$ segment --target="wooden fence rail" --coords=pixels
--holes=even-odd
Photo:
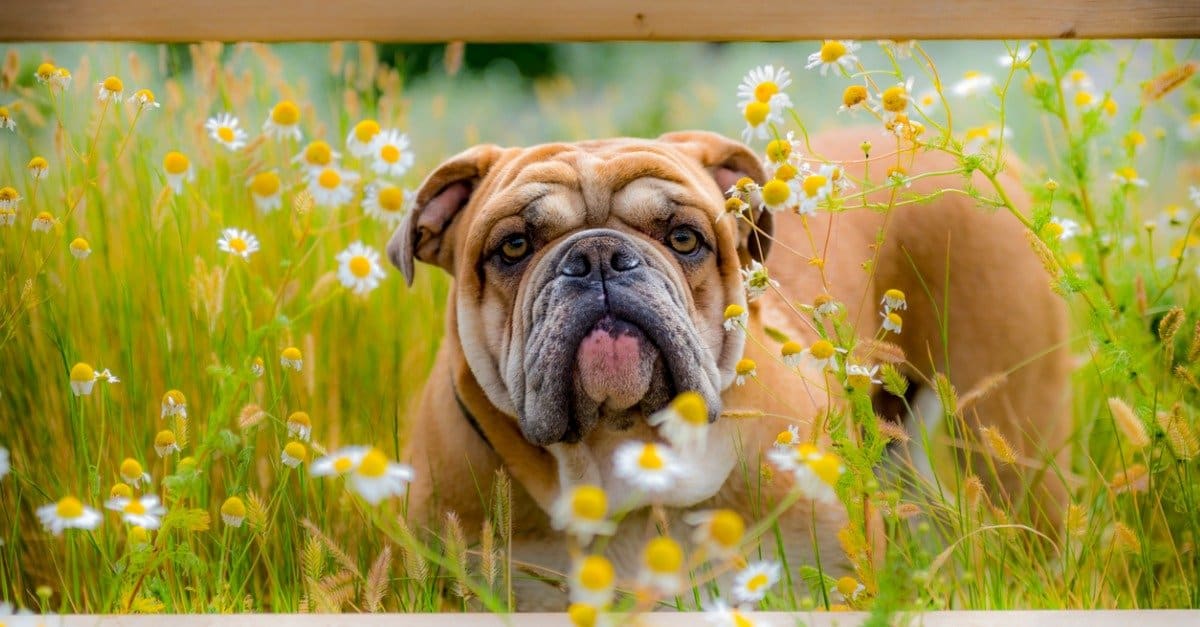
[[[116,40],[157,41],[221,40],[226,41],[369,40],[410,42],[463,40],[472,42],[642,40],[774,40],[840,38],[866,39],[1029,38],[1178,38],[1200,36],[1200,0],[1045,0],[1031,3],[1006,0],[859,0],[841,3],[809,0],[174,0],[5,0],[0,18],[0,41]]]

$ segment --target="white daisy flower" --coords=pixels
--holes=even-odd
[[[783,343],[780,349],[781,359],[785,366],[792,368],[796,368],[801,365],[803,357],[803,347],[797,342],[789,340]]]
[[[797,204],[795,186],[788,180],[775,176],[762,185],[759,191],[761,202],[760,208],[773,213],[782,212],[795,206]],[[792,168],[792,166],[786,165],[782,167]]]
[[[359,179],[359,175],[354,172],[342,170],[336,167],[331,166],[316,170],[307,170],[308,190],[316,205],[335,208],[350,202],[354,195],[353,186]]]
[[[158,496],[151,494],[134,498],[127,498],[119,497],[111,500],[106,504],[106,508],[119,512],[123,521],[131,525],[139,526],[149,530],[157,529],[161,524],[161,519],[166,513],[166,509],[160,502]]]
[[[813,307],[814,315],[819,319],[827,318],[836,314],[840,308],[840,304],[831,296],[827,294],[820,294],[815,297],[812,307]]]
[[[290,138],[298,142],[303,138],[299,126],[300,112],[298,107],[291,100],[283,100],[274,106],[263,126],[263,132],[269,137],[279,140]]]
[[[0,226],[12,226],[15,224],[17,213],[15,209],[0,208]]]
[[[834,487],[845,469],[839,456],[831,452],[823,452],[810,443],[802,443],[789,448],[775,448],[767,452],[768,459],[782,471],[791,474],[794,480],[795,488],[808,498],[821,503],[832,503],[838,499]]]
[[[87,240],[81,237],[77,237],[70,242],[69,249],[72,255],[77,259],[85,259],[93,252]]]
[[[649,541],[643,550],[642,567],[638,577],[638,584],[663,595],[673,595],[684,589],[683,567],[684,563],[684,551],[677,541],[667,536],[659,536]]]
[[[1080,229],[1079,223],[1071,219],[1053,216],[1045,228],[1049,231],[1049,233],[1064,241],[1072,239],[1079,233]]]
[[[878,364],[869,368],[865,366],[854,364],[849,364],[846,369],[846,379],[849,384],[854,387],[869,387],[870,384],[881,384],[880,380],[876,378],[879,368]]]
[[[342,155],[333,150],[327,142],[320,140],[313,140],[293,159],[293,163],[300,164],[305,170],[319,172],[328,167],[334,167]]]
[[[779,283],[769,277],[766,267],[756,260],[752,260],[750,265],[743,268],[740,271],[747,295],[747,301],[753,301],[760,297],[772,286],[777,287]]]
[[[629,441],[619,446],[614,453],[614,473],[636,489],[652,494],[667,492],[674,487],[682,471],[674,451],[664,445],[651,442]]]
[[[839,113],[844,112],[852,112],[856,110],[865,110],[872,111],[876,108],[877,104],[872,96],[866,86],[859,84],[849,85],[843,92],[842,105],[838,108]]]
[[[911,76],[905,81],[886,88],[880,93],[879,98],[880,105],[882,109],[893,117],[905,112],[912,99],[914,80]]]
[[[338,254],[336,258],[338,265],[337,276],[342,285],[351,289],[356,295],[364,295],[375,289],[386,276],[382,270],[379,253],[374,249],[359,242],[354,242],[346,249]]]
[[[290,441],[283,449],[281,453],[281,462],[285,465],[291,468],[296,468],[307,459],[308,451],[304,444],[298,441]]]
[[[191,162],[186,156],[177,151],[171,151],[164,156],[163,167],[168,185],[176,195],[183,194],[183,183],[194,181],[195,175]]]
[[[54,69],[53,75],[49,81],[50,85],[64,90],[69,87],[72,79],[71,72],[66,68],[59,67]]]
[[[832,69],[836,72],[840,69],[847,72],[854,70],[857,63],[857,56],[853,53],[861,47],[853,41],[845,40],[825,40],[819,51],[809,55],[806,69],[811,69],[819,67],[822,76],[826,75],[827,70]]]
[[[722,600],[718,599],[704,611],[704,617],[712,627],[769,627],[770,623],[763,619],[752,618],[754,613],[739,607],[731,607]]]
[[[767,102],[753,101],[739,108],[748,126],[742,131],[742,140],[748,143],[755,139],[769,139],[771,135],[770,130],[772,124],[779,125],[784,124],[784,111],[793,106],[790,99],[786,94],[779,93],[772,96]]]
[[[1076,69],[1064,76],[1061,83],[1063,88],[1068,91],[1076,90],[1090,92],[1094,90],[1095,86],[1089,74],[1085,70]]]
[[[1144,178],[1140,178],[1135,168],[1126,166],[1119,169],[1112,173],[1110,178],[1114,181],[1122,185],[1128,186],[1145,187],[1149,184]]]
[[[879,313],[883,319],[881,325],[884,330],[897,334],[900,334],[902,329],[903,321],[902,317],[897,313],[893,311],[883,311]]]
[[[785,89],[791,85],[790,72],[782,66],[777,68],[771,64],[752,68],[743,79],[737,90],[738,106],[743,109],[752,102],[769,103],[774,96],[782,94]],[[787,106],[791,106],[790,101]]]
[[[96,373],[90,364],[79,362],[74,365],[70,371],[69,378],[70,386],[75,396],[90,395],[98,378]]]
[[[224,501],[220,510],[222,521],[227,525],[234,528],[241,527],[246,518],[247,510],[244,502],[240,497],[234,496],[230,496]]]
[[[186,398],[180,390],[172,389],[165,393],[162,399],[160,417],[164,419],[173,416],[179,416],[185,419],[187,418],[187,403]]]
[[[963,153],[968,154],[982,153],[985,148],[994,146],[1001,137],[1007,140],[1013,135],[1008,127],[1001,129],[991,122],[980,126],[968,128],[965,132],[963,142]]]
[[[170,430],[161,430],[156,434],[154,447],[157,454],[161,459],[181,450],[174,432]]]
[[[247,139],[247,133],[240,127],[238,118],[227,112],[225,112],[208,119],[205,124],[205,128],[213,139],[230,151],[236,151],[245,146]]]
[[[608,509],[607,496],[602,488],[592,485],[578,485],[565,492],[556,500],[551,512],[551,522],[554,529],[566,532],[576,537],[580,543],[587,545],[596,535],[612,535],[616,529],[616,523],[607,519]]]
[[[310,466],[309,471],[312,476],[324,476],[343,475],[356,469],[367,454],[371,449],[365,446],[346,446],[313,462]]]
[[[149,89],[143,88],[135,92],[128,101],[129,104],[136,107],[140,111],[151,107],[156,108],[160,108],[161,104],[157,101],[153,92]]]
[[[811,215],[815,213],[819,203],[825,200],[833,190],[833,181],[827,176],[818,172],[805,176],[801,184],[800,201],[796,211],[802,215]]]
[[[881,47],[891,51],[894,56],[899,59],[904,59],[911,58],[917,42],[911,38],[906,40],[876,40]]]
[[[18,208],[19,203],[22,199],[16,189],[10,186],[0,187],[0,210],[14,210]]]
[[[98,90],[98,100],[102,102],[111,101],[119,103],[123,98],[123,91],[124,87],[121,79],[115,76],[109,76],[97,84]]]
[[[288,346],[281,352],[280,361],[281,365],[286,369],[292,369],[297,372],[301,372],[303,365],[302,353],[299,349],[293,346]]]
[[[259,250],[259,242],[257,238],[247,231],[235,228],[227,228],[222,230],[222,235],[217,244],[219,249],[232,255],[241,257],[244,260],[248,260],[251,255]]]
[[[865,590],[865,586],[861,583],[851,576],[843,576],[836,581],[835,588],[842,597],[844,602],[849,603],[854,602]]]
[[[659,434],[674,446],[682,450],[702,451],[706,443],[709,421],[707,404],[701,395],[693,391],[687,391],[676,396],[666,408],[654,413],[646,421],[652,427],[657,427]]]
[[[35,232],[49,232],[53,227],[56,222],[56,220],[53,215],[48,212],[43,211],[38,213],[33,220],[31,224],[31,230]]]
[[[787,429],[778,433],[773,443],[773,447],[787,449],[798,446],[802,441],[798,425],[789,425]]]
[[[1016,48],[1010,52],[1004,53],[997,58],[999,65],[1003,67],[1011,67],[1015,64],[1020,65],[1028,62],[1034,54],[1033,48],[1027,45]]]
[[[405,190],[395,185],[377,180],[366,188],[363,200],[363,209],[367,215],[392,229],[396,228],[403,220],[405,212],[415,202],[416,190]]]
[[[149,485],[151,480],[149,473],[145,472],[140,462],[133,458],[125,458],[119,467],[118,473],[122,480],[133,488],[138,488],[143,484]]]
[[[907,305],[906,296],[904,292],[898,289],[893,288],[885,291],[880,303],[886,312],[901,310],[907,310]]]
[[[605,607],[612,601],[615,589],[615,570],[610,561],[600,555],[589,555],[575,561],[570,576],[570,599],[572,603],[584,603],[599,608]]]
[[[371,448],[365,453],[350,477],[350,487],[372,505],[376,505],[388,497],[403,495],[407,486],[414,478],[413,470],[410,466],[389,461],[379,449]]]
[[[988,91],[994,83],[994,77],[975,70],[971,70],[966,72],[961,79],[952,86],[951,90],[956,96],[963,97],[973,96]]]
[[[364,119],[355,125],[346,138],[346,145],[347,149],[351,155],[357,158],[361,158],[371,154],[371,143],[381,131],[381,127],[375,119]]]
[[[414,162],[414,156],[410,149],[410,143],[406,135],[394,129],[379,132],[371,142],[371,153],[373,157],[372,170],[382,176],[398,178],[402,176],[410,169]]]
[[[705,510],[687,513],[683,517],[684,522],[695,527],[692,537],[693,543],[703,548],[712,557],[723,559],[732,559],[740,556],[740,546],[745,534],[745,522],[739,513],[729,509],[719,509],[715,510]]]
[[[823,370],[831,370],[836,372],[839,367],[837,359],[837,353],[845,354],[847,351],[843,348],[836,347],[827,340],[822,339],[816,341],[810,346],[801,352],[814,367]]]
[[[913,103],[916,108],[927,114],[937,113],[934,110],[940,102],[940,98],[936,90],[928,89],[914,96]]]
[[[311,434],[311,419],[308,413],[303,411],[296,411],[289,415],[286,422],[287,432],[289,437],[293,437],[306,442],[310,440]]]
[[[756,603],[762,600],[766,594],[781,578],[781,567],[778,562],[768,561],[758,561],[750,564],[745,568],[738,572],[734,579],[732,596],[741,603]]]
[[[756,364],[753,359],[746,358],[742,358],[735,364],[735,378],[734,385],[740,386],[745,384],[748,379],[755,377],[756,373]]]
[[[39,507],[36,512],[37,516],[46,530],[56,535],[61,535],[64,530],[70,528],[90,530],[95,529],[101,521],[102,517],[97,511],[85,505],[73,496],[66,496],[57,502]]]
[[[0,129],[6,129],[15,132],[16,126],[16,122],[7,106],[0,106]]]
[[[837,163],[825,163],[818,168],[817,173],[824,177],[828,180],[831,189],[829,193],[842,193],[853,188],[853,184],[846,175],[844,165]]]
[[[271,170],[258,173],[247,182],[247,186],[250,190],[253,201],[257,210],[265,214],[270,214],[282,206],[282,181],[276,171]]]
[[[748,321],[748,311],[742,306],[736,303],[728,305],[724,312],[723,328],[727,331],[734,332],[739,331],[744,328]]]

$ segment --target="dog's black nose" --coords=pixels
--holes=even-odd
[[[606,234],[582,238],[572,244],[570,249],[565,253],[559,266],[560,275],[578,278],[590,277],[597,280],[611,278],[618,274],[630,271],[639,267],[642,262],[639,254],[629,242],[623,241],[621,237]]]

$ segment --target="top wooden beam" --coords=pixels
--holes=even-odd
[[[851,0],[847,2],[800,0],[173,0],[5,0],[0,26],[0,41],[124,40],[137,41],[304,41],[359,40],[422,42],[462,40],[473,42],[643,40],[715,40],[878,39],[1180,38],[1200,36],[1200,0],[1043,0],[1035,3],[1004,0]]]

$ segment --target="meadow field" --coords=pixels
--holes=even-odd
[[[1073,408],[1070,466],[1052,468],[1072,490],[1064,531],[1047,534],[949,457],[933,459],[946,492],[900,485],[907,472],[884,472],[887,441],[904,435],[880,428],[865,399],[875,385],[903,397],[893,366],[884,365],[879,384],[845,385],[847,420],[831,421],[829,457],[844,471],[828,485],[846,503],[869,501],[885,513],[889,552],[879,568],[863,555],[861,510],[841,539],[858,570],[831,574],[816,564],[782,564],[782,582],[740,605],[705,575],[714,564],[693,564],[688,592],[657,597],[643,591],[571,607],[573,621],[591,625],[606,611],[670,606],[733,621],[734,610],[862,610],[1061,608],[1200,608],[1200,84],[1196,41],[818,42],[776,44],[581,44],[554,46],[554,70],[530,78],[511,60],[464,68],[461,48],[438,53],[416,73],[396,48],[365,44],[218,45],[22,44],[8,46],[0,72],[0,599],[4,613],[452,611],[512,609],[512,580],[532,575],[508,556],[512,525],[504,486],[487,496],[494,513],[479,543],[468,546],[452,518],[432,536],[405,524],[403,497],[377,499],[333,462],[344,446],[373,446],[372,462],[399,461],[409,416],[439,345],[448,278],[422,266],[411,289],[381,254],[423,176],[446,157],[479,141],[511,145],[700,128],[744,139],[780,172],[791,162],[797,195],[821,161],[805,148],[808,133],[840,125],[873,125],[870,150],[897,155],[897,168],[814,198],[814,211],[882,211],[926,200],[908,192],[903,156],[930,149],[952,154],[963,184],[944,193],[968,194],[983,211],[1013,212],[1072,315]],[[948,412],[938,442],[970,437],[958,428],[970,401],[988,390],[952,390],[943,377],[931,381]],[[774,542],[771,518],[746,522],[745,554],[724,567],[749,568],[759,545]],[[1034,206],[1022,211],[996,177],[1016,154]],[[995,465],[1021,465],[1000,435],[984,433],[975,445]],[[866,205],[866,191],[894,189],[889,205]],[[831,329],[831,337],[853,349],[853,329]],[[771,80],[744,76],[769,64]],[[766,264],[810,262],[782,254]],[[970,173],[982,173],[988,186],[968,185]],[[997,309],[1022,295],[996,294]],[[787,337],[754,338],[778,347]]]

